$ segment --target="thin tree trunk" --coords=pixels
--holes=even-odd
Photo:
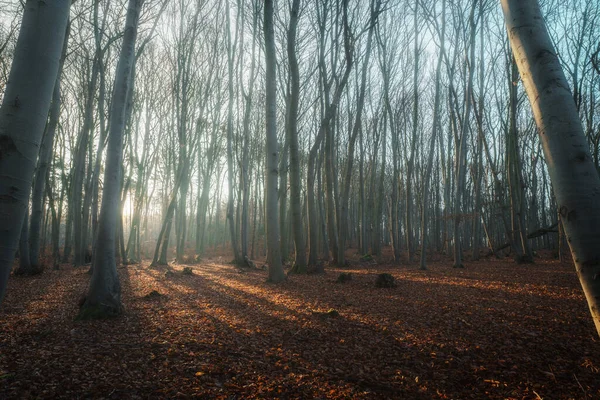
[[[289,137],[290,153],[290,204],[292,216],[291,222],[292,226],[295,250],[295,256],[292,271],[296,273],[307,273],[306,250],[304,235],[304,228],[302,223],[301,190],[301,176],[297,125],[299,104],[300,88],[300,78],[298,62],[296,51],[296,38],[300,0],[293,0],[290,12],[290,20],[287,37],[287,53],[289,62],[290,74],[290,95],[288,115],[288,125],[287,133]]]
[[[465,109],[460,132],[459,141],[456,151],[456,171],[454,215],[454,268],[464,268],[462,261],[462,251],[460,229],[462,218],[462,203],[463,193],[465,189],[467,156],[467,136],[469,129],[469,123],[472,104],[472,93],[474,70],[473,65],[474,63],[476,27],[474,18],[475,6],[477,0],[473,0],[473,3],[470,14],[470,52],[468,74],[467,90],[465,98]]]
[[[475,191],[474,198],[473,239],[473,246],[472,259],[475,261],[479,259],[479,254],[481,243],[481,224],[482,218],[480,218],[482,206],[481,203],[481,187],[483,172],[482,154],[483,150],[483,142],[482,138],[479,134],[477,137],[477,145],[475,157],[474,190]],[[482,0],[479,6],[479,17],[481,26],[480,30],[479,65],[479,109],[483,110],[484,104],[485,61],[484,56],[484,34],[485,30],[484,15],[484,2]]]
[[[236,235],[234,212],[234,189],[233,146],[233,114],[234,92],[234,53],[233,49],[234,47],[231,36],[231,29],[226,29],[227,33],[228,69],[228,92],[229,96],[228,103],[227,132],[227,156],[228,182],[229,188],[228,193],[227,212],[226,214],[229,228],[231,244],[234,257],[234,261],[238,264],[242,262],[238,246],[238,239]],[[226,11],[227,21],[227,26],[231,26],[230,21],[230,12],[229,1],[227,1]]]
[[[116,238],[119,216],[119,207],[121,191],[120,185],[122,170],[123,135],[126,123],[126,116],[125,107],[135,54],[135,45],[139,16],[143,0],[130,0],[128,8],[123,40],[116,74],[110,114],[111,118],[107,150],[103,192],[98,229],[98,233],[93,254],[93,271],[86,299],[80,310],[79,318],[101,318],[118,315],[122,310],[120,290],[120,284],[117,272],[115,254]]]
[[[445,47],[444,48],[445,38],[446,20],[445,16],[446,4],[446,0],[442,0],[442,16],[441,14],[442,24],[440,42],[440,52],[436,67],[434,107],[432,120],[432,131],[429,146],[429,154],[427,162],[422,198],[423,207],[421,225],[421,243],[420,270],[426,270],[426,258],[427,242],[428,238],[427,233],[427,222],[428,217],[430,193],[429,192],[434,153],[435,153],[435,141],[438,134],[439,124],[439,119],[441,91],[441,73],[442,61],[444,57]]]
[[[370,21],[364,59],[361,74],[361,82],[357,102],[355,120],[349,140],[346,165],[342,182],[342,191],[339,211],[340,213],[338,231],[338,246],[337,263],[341,266],[345,265],[345,253],[346,247],[348,219],[348,203],[350,195],[350,190],[356,140],[361,129],[362,121],[362,116],[365,100],[368,70],[372,47],[373,38],[377,23],[377,19],[380,12],[380,0],[371,0],[370,7]]]
[[[278,194],[277,190],[278,178],[278,157],[279,153],[277,139],[277,126],[276,59],[274,27],[274,7],[273,0],[265,0],[264,7],[264,26],[266,85],[265,92],[266,96],[265,103],[266,134],[265,183],[265,215],[267,239],[267,248],[268,278],[270,282],[278,283],[286,279],[281,260],[279,223],[278,218]]]
[[[418,13],[420,0],[415,0],[414,23],[414,50],[413,55],[414,59],[413,80],[413,99],[412,122],[412,129],[410,155],[407,167],[406,186],[406,197],[405,216],[407,255],[409,263],[412,261],[413,253],[413,230],[412,226],[413,212],[413,196],[412,192],[415,155],[418,129],[419,95],[419,88],[418,84],[420,52],[419,45]]]

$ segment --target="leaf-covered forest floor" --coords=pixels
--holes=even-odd
[[[48,270],[36,277],[11,277],[8,292],[0,312],[0,398],[117,398],[121,399],[172,398],[288,398],[507,399],[571,399],[600,398],[600,346],[572,265],[538,259],[534,265],[518,265],[508,260],[487,259],[467,265],[465,270],[452,269],[449,261],[431,263],[428,271],[419,271],[416,265],[395,266],[355,261],[346,269],[328,269],[325,275],[293,276],[279,286],[266,283],[266,271],[241,272],[232,265],[210,259],[192,267],[193,275],[183,275],[183,265],[173,265],[167,277],[165,267],[155,268],[144,264],[119,267],[125,313],[117,319],[100,321],[75,321],[79,301],[89,278],[85,270],[63,265],[60,271]],[[378,273],[391,273],[399,284],[394,288],[377,288],[373,285]],[[344,284],[335,283],[339,272],[352,272],[353,280]]]

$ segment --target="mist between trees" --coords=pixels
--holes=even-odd
[[[512,52],[501,4],[492,0],[369,0],[259,1],[229,0],[74,1],[67,14],[38,16],[38,25],[25,26],[35,3],[4,5],[0,11],[0,91],[4,98],[2,111],[30,107],[12,79],[16,63],[37,62],[33,53],[19,58],[19,44],[27,28],[40,44],[50,21],[60,21],[65,31],[50,38],[54,76],[47,76],[39,126],[31,131],[29,167],[21,169],[27,183],[12,206],[0,205],[4,223],[12,227],[3,234],[2,288],[6,282],[17,244],[20,264],[16,272],[32,273],[64,261],[79,266],[92,262],[93,276],[110,270],[112,288],[96,296],[110,298],[114,313],[120,309],[114,263],[131,263],[150,258],[154,264],[202,258],[209,250],[226,248],[239,266],[266,257],[271,281],[284,281],[282,262],[292,261],[292,273],[320,272],[324,261],[344,266],[347,249],[377,257],[388,245],[396,263],[417,262],[426,269],[427,253],[446,253],[449,266],[461,267],[484,256],[512,257],[520,263],[534,262],[536,251],[546,248],[565,258],[568,253],[560,219],[574,216],[555,196],[542,141]],[[600,3],[591,0],[541,1],[543,16],[571,92],[589,150],[589,162],[600,167],[600,59]],[[4,140],[0,159],[1,197],[13,189],[10,176],[18,164],[6,164],[14,145]],[[2,137],[19,135],[5,118],[0,127]]]

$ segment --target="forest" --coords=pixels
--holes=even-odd
[[[589,0],[0,0],[0,398],[395,398],[600,399],[600,27],[600,2]]]

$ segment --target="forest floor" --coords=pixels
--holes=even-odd
[[[328,268],[324,275],[292,276],[283,285],[267,284],[265,270],[242,271],[216,258],[191,267],[194,275],[183,275],[183,265],[171,265],[172,274],[165,275],[166,269],[149,267],[147,263],[119,268],[125,313],[117,319],[100,321],[75,321],[79,302],[89,278],[86,270],[64,265],[60,271],[48,270],[36,277],[11,277],[5,302],[0,309],[0,398],[87,398],[124,399],[187,398],[378,399],[600,399],[600,345],[572,265],[538,258],[535,265],[519,265],[507,260],[488,259],[468,264],[465,270],[452,269],[450,261],[430,263],[428,271],[419,271],[416,265],[393,266],[355,260],[345,269]],[[396,288],[375,288],[376,274],[387,272],[397,279]],[[351,272],[354,279],[344,284],[335,283],[340,272]]]

